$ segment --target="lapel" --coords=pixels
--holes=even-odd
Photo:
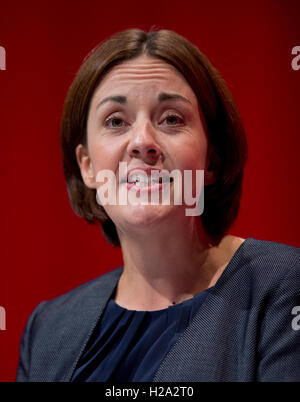
[[[93,280],[87,284],[82,285],[79,293],[79,297],[74,297],[73,300],[68,301],[64,304],[65,310],[63,315],[65,322],[65,331],[60,339],[66,347],[69,353],[64,352],[64,358],[56,368],[55,373],[49,373],[52,378],[51,381],[71,381],[72,376],[79,360],[96,325],[109,299],[114,291],[122,272],[123,268],[121,267]],[[59,348],[60,344],[55,346]]]
[[[215,285],[210,291],[204,302],[200,307],[193,320],[167,354],[163,360],[154,377],[154,382],[166,382],[170,381],[181,382],[236,381],[236,370],[238,358],[237,354],[236,339],[240,318],[241,305],[246,299],[247,290],[243,288],[243,277],[247,272],[249,249],[255,250],[257,246],[255,239],[248,238],[238,249]]]

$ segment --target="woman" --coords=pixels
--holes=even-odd
[[[108,240],[122,249],[124,265],[58,298],[40,304],[31,316],[23,334],[17,381],[300,381],[300,343],[293,308],[300,305],[299,278],[299,250],[285,245],[248,238],[244,239],[226,234],[238,213],[243,173],[247,150],[244,132],[233,98],[216,70],[196,47],[174,32],[163,30],[146,33],[140,30],[128,30],[115,35],[92,52],[82,65],[68,93],[63,114],[61,132],[64,169],[71,203],[75,212],[90,222],[101,222],[103,231]],[[187,204],[175,202],[175,181],[172,172],[176,170],[182,173],[204,171],[205,206],[202,215],[186,214]],[[110,171],[117,180],[114,202],[105,202],[98,173]],[[156,193],[160,198],[167,183],[169,187],[170,203],[129,203],[129,194],[142,195]],[[127,192],[126,204],[119,202],[121,193],[125,188]],[[162,178],[151,179],[152,173],[168,172]],[[120,163],[126,163],[127,173],[120,174]],[[194,191],[197,183],[193,177],[188,190]],[[183,187],[188,186],[188,180],[183,180]]]

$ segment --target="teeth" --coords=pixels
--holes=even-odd
[[[137,183],[135,184],[139,183],[140,185],[143,184],[148,184],[148,180],[144,176],[132,175],[128,180],[129,183]]]
[[[156,184],[161,183],[170,182],[174,181],[172,177],[159,177],[158,175],[154,175],[154,177],[150,176],[140,175],[136,174],[132,174],[128,179],[128,183],[133,183],[137,186],[144,186]]]
[[[143,175],[142,176],[136,175],[132,175],[128,180],[129,183],[133,183],[137,186],[146,186],[150,184],[154,184],[159,183],[159,182],[158,178],[154,178],[146,177]]]

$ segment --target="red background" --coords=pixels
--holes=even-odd
[[[148,30],[152,26],[175,30],[196,44],[209,58],[222,74],[234,95],[244,121],[249,143],[249,159],[246,170],[240,215],[231,232],[243,237],[255,237],[300,246],[299,219],[299,158],[300,138],[297,121],[299,116],[300,71],[291,70],[292,48],[300,44],[299,2],[290,0],[234,1],[152,1],[147,3],[140,0],[107,2],[97,1],[51,1],[2,2],[0,9],[0,45],[6,48],[6,71],[0,71],[1,207],[1,254],[0,305],[6,308],[6,331],[0,331],[0,381],[14,381],[20,337],[29,314],[40,301],[54,297],[121,264],[121,252],[107,245],[99,229],[89,225],[75,215],[70,208],[63,176],[58,138],[59,125],[63,102],[68,88],[82,60],[95,45],[117,31],[135,27]]]

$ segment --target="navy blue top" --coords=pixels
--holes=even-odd
[[[170,306],[166,309],[151,311],[138,311],[128,310],[118,305],[114,300],[110,299],[82,356],[72,379],[73,382],[105,382],[109,381],[122,382],[148,382],[152,381],[156,371],[167,353],[188,325],[212,288],[210,288],[179,304]]]

